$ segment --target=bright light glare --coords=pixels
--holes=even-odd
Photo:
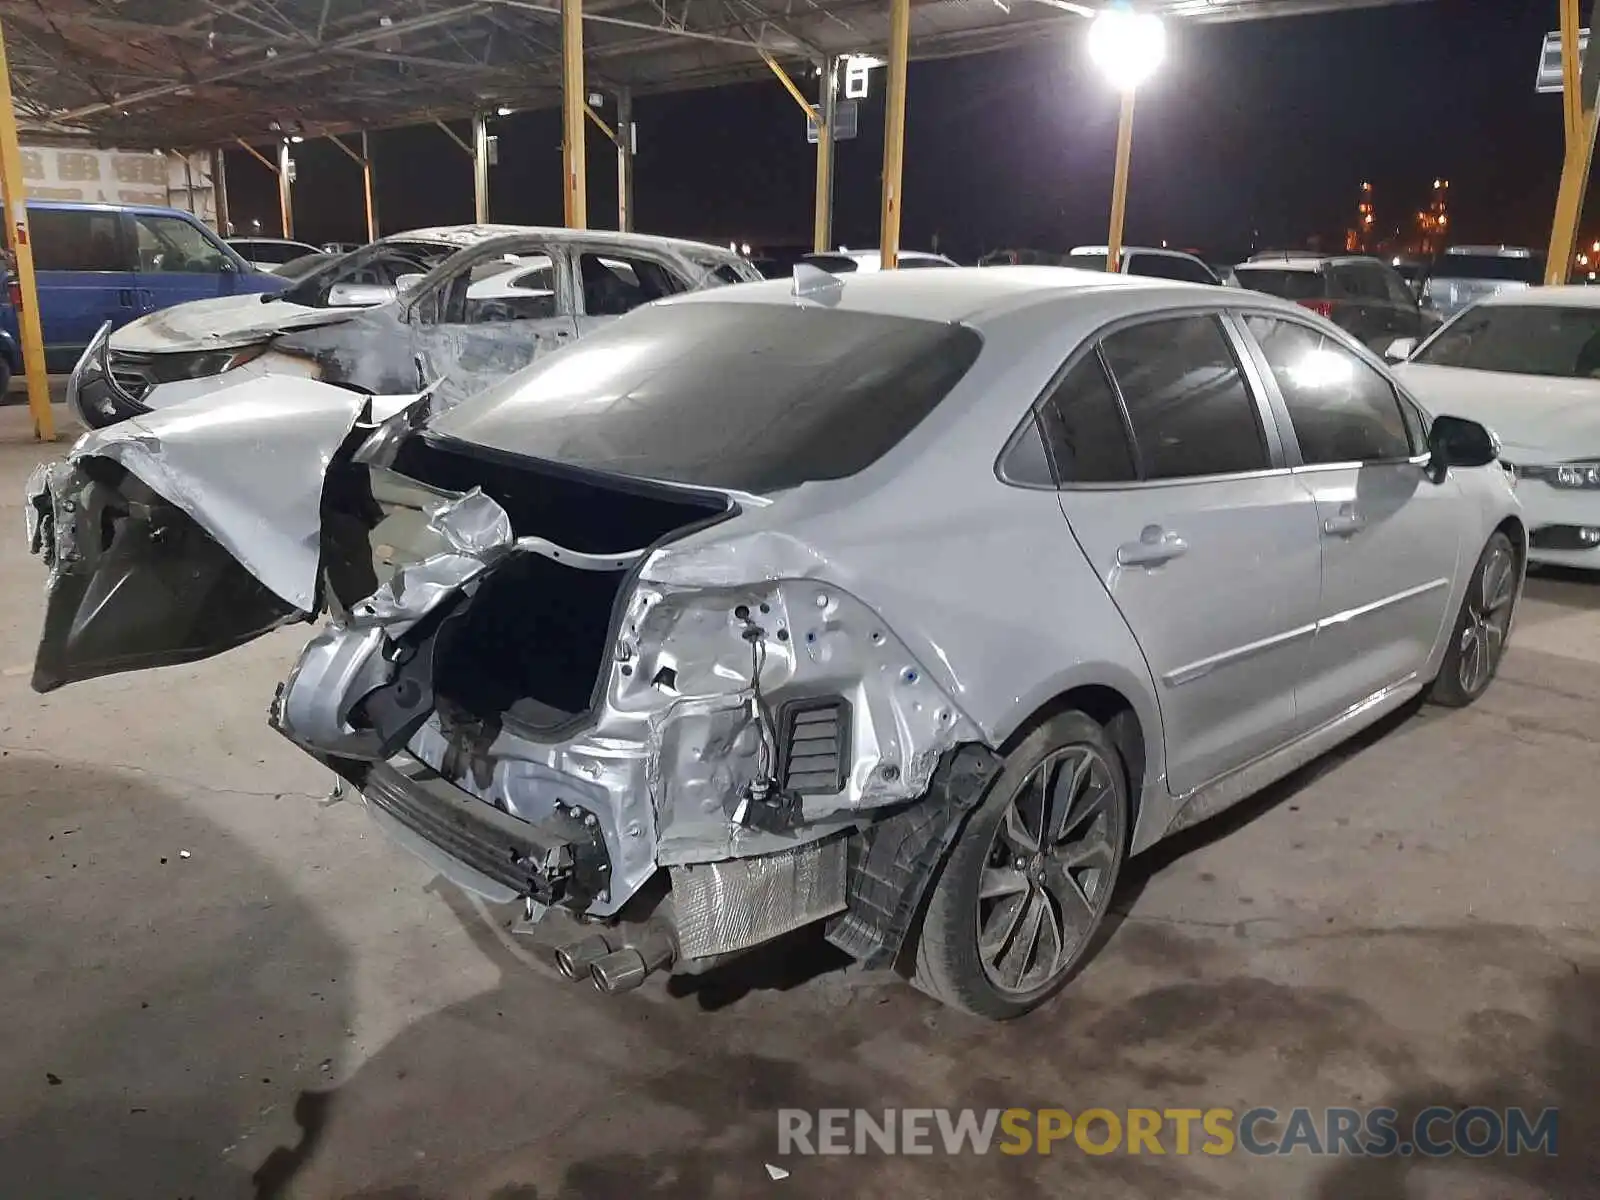
[[[1321,349],[1307,351],[1292,365],[1287,367],[1285,372],[1296,386],[1317,390],[1350,384],[1354,378],[1353,361],[1344,355]]]
[[[501,117],[506,117],[513,114],[513,110],[510,106],[502,105],[496,108],[496,114]]]
[[[1088,36],[1088,49],[1091,60],[1118,90],[1131,90],[1148,80],[1164,59],[1166,46],[1165,28],[1161,20],[1152,14],[1133,12],[1123,8],[1107,8],[1099,11],[1091,21]]]

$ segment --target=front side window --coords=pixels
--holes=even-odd
[[[1511,305],[1489,304],[1469,309],[1441,330],[1414,357],[1413,362],[1467,369],[1564,378],[1600,378],[1600,307],[1564,307],[1552,305]]]
[[[650,259],[625,255],[599,254],[586,252],[578,255],[578,265],[584,299],[584,311],[591,316],[620,316],[647,303],[684,290],[684,284],[663,265]]]
[[[548,253],[531,254],[511,254],[479,262],[452,281],[447,290],[443,320],[447,323],[471,325],[550,318],[559,315],[555,263]]]
[[[35,269],[40,270],[94,272],[132,271],[134,265],[124,250],[118,213],[110,211],[29,208],[28,219]]]
[[[1393,461],[1410,457],[1416,451],[1394,389],[1384,376],[1332,338],[1300,323],[1251,314],[1244,322],[1260,346],[1282,394],[1305,464]]]
[[[1127,272],[1132,275],[1214,285],[1218,280],[1210,270],[1200,263],[1178,255],[1159,255],[1146,253],[1131,256]]]
[[[198,227],[180,218],[133,214],[140,271],[150,273],[216,274],[226,269],[229,261],[221,249]]]
[[[1217,318],[1211,314],[1146,322],[1108,335],[1101,344],[1104,361],[1124,400],[1144,479],[1166,479],[1237,473],[1267,468],[1269,459],[1256,408]]]

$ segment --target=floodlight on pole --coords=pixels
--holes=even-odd
[[[1154,74],[1165,57],[1166,43],[1165,27],[1159,18],[1151,14],[1135,12],[1124,3],[1100,9],[1091,20],[1088,36],[1088,52],[1095,65],[1121,94],[1121,99],[1106,259],[1108,271],[1121,271],[1122,243],[1131,149],[1135,91]]]

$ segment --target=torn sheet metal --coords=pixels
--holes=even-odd
[[[366,398],[346,389],[303,379],[267,377],[219,388],[176,405],[86,434],[71,451],[73,461],[99,456],[118,463],[188,515],[269,589],[302,612],[316,611],[323,479],[334,456],[366,409]]]

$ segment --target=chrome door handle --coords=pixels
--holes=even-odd
[[[1323,523],[1323,533],[1330,536],[1349,537],[1361,531],[1366,525],[1366,519],[1357,513],[1345,507],[1337,515],[1326,518]]]
[[[1186,540],[1177,534],[1165,531],[1158,525],[1148,525],[1141,532],[1140,539],[1136,542],[1123,543],[1117,550],[1117,562],[1123,566],[1157,566],[1184,554],[1188,548]]]

